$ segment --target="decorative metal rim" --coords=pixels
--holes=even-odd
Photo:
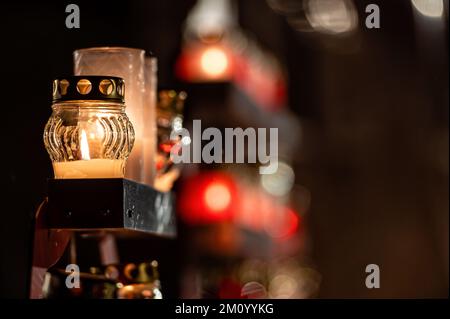
[[[68,76],[56,78],[53,82],[53,102],[57,102],[79,100],[95,100],[116,102],[120,103],[124,103],[125,99],[125,84],[123,79],[119,77],[107,76],[81,75],[83,76]]]

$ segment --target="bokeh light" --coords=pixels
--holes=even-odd
[[[224,51],[218,48],[209,48],[205,50],[201,56],[201,66],[203,71],[209,76],[214,77],[220,76],[225,73],[229,64],[227,55]]]
[[[241,293],[241,298],[252,299],[260,299],[267,298],[267,293],[266,289],[261,283],[253,281],[254,282],[249,282],[245,284],[242,288]]]
[[[277,207],[273,214],[268,215],[265,222],[265,229],[268,234],[272,237],[278,239],[288,239],[296,233],[299,227],[300,219],[299,215],[295,211],[290,208],[282,207]]]
[[[288,194],[292,188],[294,183],[295,177],[294,171],[289,165],[285,163],[280,161],[278,164],[278,170],[273,174],[267,174],[261,175],[261,184],[264,189],[269,193],[275,196],[284,196]]]
[[[214,182],[207,186],[204,194],[204,198],[206,206],[213,212],[218,212],[222,211],[227,208],[230,204],[231,200],[231,196],[229,188],[224,184],[220,182]]]
[[[443,0],[411,0],[412,4],[417,11],[421,14],[427,17],[431,17],[436,18],[441,17],[444,9]]]
[[[285,274],[281,274],[274,277],[271,281],[269,285],[270,298],[282,299],[294,297],[297,291],[298,285],[297,281],[292,277]]]
[[[231,220],[234,216],[236,210],[238,198],[237,199],[236,183],[233,177],[225,173],[219,172],[206,172],[191,177],[184,182],[180,194],[178,204],[181,217],[184,221],[190,224],[207,224]]]
[[[306,2],[306,16],[312,28],[320,32],[332,34],[336,34],[350,32],[356,28],[358,21],[358,16],[354,5],[351,0],[310,0]]]

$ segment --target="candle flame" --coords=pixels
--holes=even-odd
[[[81,156],[82,160],[90,160],[89,149],[89,147],[86,132],[83,130],[81,130],[80,144]]]

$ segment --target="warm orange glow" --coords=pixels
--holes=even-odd
[[[228,58],[224,51],[218,48],[207,48],[201,56],[201,66],[203,71],[208,75],[212,77],[216,77],[220,76],[225,73],[228,67]]]
[[[81,130],[80,145],[80,149],[82,160],[90,160],[90,154],[88,142],[86,132],[83,130]]]
[[[227,186],[219,182],[215,182],[208,186],[204,194],[204,198],[206,206],[213,212],[219,212],[225,210],[229,205],[231,201],[231,194]]]

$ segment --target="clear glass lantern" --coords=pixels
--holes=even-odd
[[[53,97],[52,114],[45,127],[43,140],[53,165],[55,179],[90,178],[123,178],[125,173],[125,164],[132,149],[135,137],[133,127],[125,112],[124,95],[124,82],[122,78],[107,76],[73,76],[55,79],[53,83]]]
[[[74,74],[87,76],[92,75],[109,75],[122,78],[125,82],[127,89],[125,100],[127,107],[127,113],[133,125],[135,132],[135,142],[126,167],[125,177],[138,182],[143,183],[145,179],[144,174],[144,149],[143,145],[144,127],[145,80],[145,51],[140,49],[121,47],[93,47],[74,51]]]

